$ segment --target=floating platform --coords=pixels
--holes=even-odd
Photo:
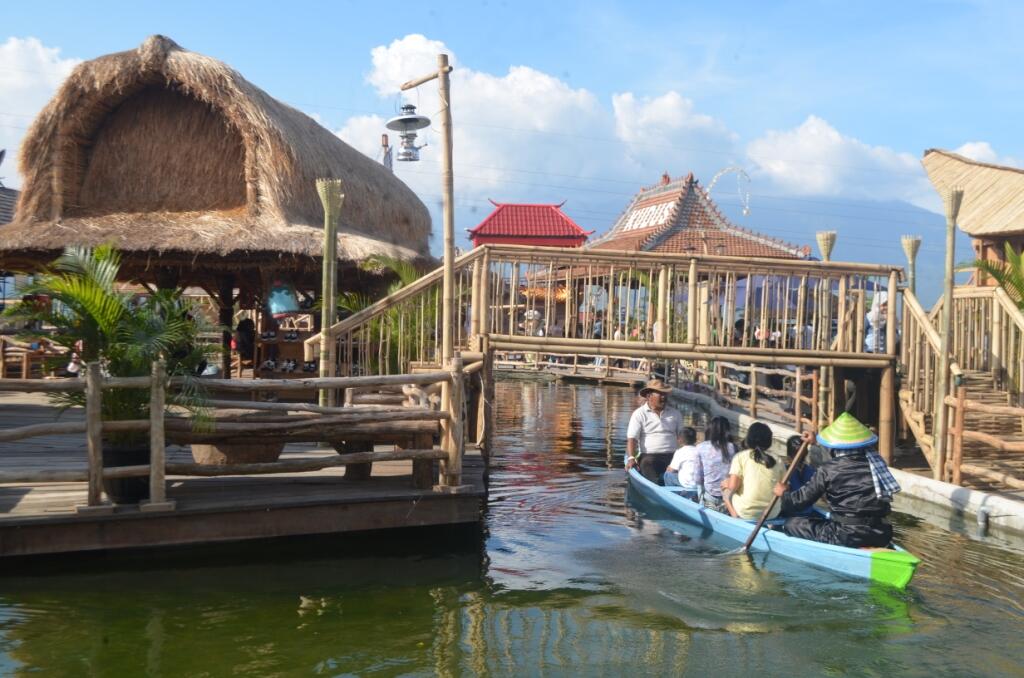
[[[67,482],[0,484],[0,558],[216,543],[281,537],[414,527],[479,523],[485,503],[484,462],[478,450],[467,447],[463,468],[463,484],[457,491],[414,488],[411,461],[374,462],[372,476],[366,479],[345,479],[345,467],[332,467],[313,472],[288,474],[204,477],[167,477],[167,498],[175,503],[174,510],[143,512],[135,505],[118,505],[111,513],[79,512],[76,507],[87,504],[87,483]],[[81,435],[44,436],[0,445],[0,472],[23,472],[29,470],[87,468],[86,444]],[[37,396],[0,394],[0,428],[53,421],[56,412]],[[299,459],[336,456],[335,450],[310,444],[290,444],[281,459]],[[168,463],[193,461],[188,447],[170,446],[167,451]],[[77,412],[69,411],[61,420],[73,419]]]

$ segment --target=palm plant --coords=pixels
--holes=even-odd
[[[372,351],[366,357],[369,369],[375,370],[382,366],[375,364],[380,360],[387,361],[389,370],[397,371],[402,367],[398,365],[400,341],[412,341],[412,334],[423,331],[423,327],[406,324],[402,331],[409,336],[401,337],[396,336],[401,326],[400,315],[407,310],[401,306],[394,306],[369,322],[369,345],[379,345],[387,331],[389,337],[396,339],[388,342],[386,355],[374,355]],[[421,273],[414,265],[407,261],[384,255],[372,255],[360,263],[361,270],[380,273],[385,271],[394,275],[394,279],[387,288],[386,296],[390,296],[419,278]],[[377,302],[364,292],[347,291],[340,294],[337,301],[339,310],[352,314],[362,310]],[[433,314],[431,305],[429,314],[430,318],[425,319],[424,325],[433,326]]]
[[[204,396],[199,380],[195,378],[217,349],[199,342],[199,334],[208,329],[202,317],[181,294],[181,290],[158,290],[139,300],[134,293],[118,290],[116,285],[121,263],[120,255],[110,245],[94,248],[69,247],[50,267],[22,289],[25,294],[49,296],[53,303],[43,305],[26,300],[6,310],[4,316],[54,328],[54,333],[28,332],[29,339],[45,338],[85,363],[99,361],[104,372],[115,377],[144,376],[150,374],[153,362],[159,359],[166,360],[168,376],[184,376],[184,386],[169,401],[202,414]],[[148,418],[149,389],[103,389],[101,413],[105,420],[127,420]],[[62,409],[85,405],[85,395],[80,393],[52,393],[51,400]],[[110,442],[129,445],[145,439],[146,433],[109,433]]]
[[[973,269],[990,276],[998,283],[1019,308],[1024,309],[1024,254],[1015,252],[1009,243],[1006,243],[1004,251],[1005,255],[1005,261],[999,261],[980,259],[960,265],[957,269],[962,271]]]

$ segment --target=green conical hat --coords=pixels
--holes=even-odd
[[[878,436],[847,412],[843,412],[835,421],[820,432],[817,436],[818,443],[826,447],[834,449],[854,449],[871,445],[877,442]]]

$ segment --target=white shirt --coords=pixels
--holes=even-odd
[[[671,453],[675,451],[678,444],[678,438],[681,434],[684,427],[681,413],[676,409],[666,406],[659,416],[645,403],[634,411],[631,416],[627,430],[627,438],[637,440],[638,446],[638,454],[649,453]]]
[[[686,445],[677,449],[669,465],[668,471],[677,471],[680,485],[687,488],[696,488],[695,475],[698,453],[695,445]]]

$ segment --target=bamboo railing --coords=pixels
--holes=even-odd
[[[162,362],[154,363],[151,377],[112,378],[103,376],[98,362],[86,365],[84,379],[0,379],[0,391],[45,393],[85,391],[85,421],[29,425],[0,430],[0,443],[47,435],[86,434],[88,461],[86,469],[49,469],[26,472],[0,472],[0,483],[88,482],[87,504],[77,508],[81,512],[113,510],[102,501],[104,479],[149,476],[150,499],[139,506],[142,511],[167,511],[175,507],[166,497],[166,475],[189,476],[224,476],[306,472],[332,467],[392,460],[441,461],[439,491],[460,488],[466,437],[481,441],[486,432],[486,418],[480,413],[468,418],[467,405],[479,408],[483,400],[482,388],[470,389],[476,400],[467,398],[467,382],[479,374],[485,362],[481,355],[467,354],[476,360],[464,367],[461,355],[455,358],[448,369],[398,375],[294,379],[214,379],[202,381],[210,391],[249,394],[264,391],[292,392],[313,389],[344,390],[345,407],[323,407],[314,404],[210,399],[204,404],[215,414],[220,410],[251,411],[258,416],[242,420],[231,414],[196,426],[193,417],[166,412],[166,392],[181,384],[181,379],[167,380]],[[354,426],[363,434],[395,437],[407,433],[418,440],[432,440],[434,433],[440,432],[440,448],[400,449],[390,452],[359,452],[318,459],[297,459],[212,466],[193,463],[167,463],[164,451],[169,440],[176,443],[291,442],[343,439]],[[103,439],[105,432],[149,432],[150,462],[141,466],[103,467]],[[149,419],[105,422],[101,415],[102,391],[115,388],[150,389]],[[401,405],[358,404],[356,391],[394,388]],[[465,431],[467,418],[478,422],[475,430]]]
[[[471,340],[488,337],[495,349],[520,350],[516,343],[546,344],[560,352],[573,352],[567,341],[584,354],[586,341],[609,342],[590,346],[592,354],[609,355],[628,342],[634,342],[622,356],[667,345],[721,349],[761,355],[813,355],[862,366],[880,366],[882,354],[891,363],[895,357],[885,346],[872,353],[864,347],[864,301],[876,290],[887,289],[894,299],[898,268],[875,265],[716,256],[669,255],[654,253],[487,245],[460,257],[454,264],[457,327],[453,328],[456,346],[469,347]],[[337,348],[339,375],[404,373],[411,363],[439,364],[441,277],[440,269],[327,329]],[[319,336],[306,340],[307,361],[316,357]]]

